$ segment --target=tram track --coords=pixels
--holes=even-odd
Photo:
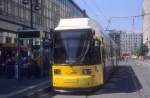
[[[56,93],[52,91],[49,92],[44,94],[43,94],[37,97],[38,98],[89,98],[89,95],[83,94],[68,94],[70,93],[66,94],[68,93],[64,94],[59,93],[61,94],[57,93]]]
[[[53,97],[48,97],[51,98],[89,98],[89,96],[84,96],[80,95],[82,96],[76,95],[57,95]]]
[[[89,95],[83,94],[61,94],[53,93],[54,95],[48,98],[89,98]]]
[[[87,94],[85,97],[86,98],[88,98]]]

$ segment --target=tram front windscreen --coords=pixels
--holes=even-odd
[[[84,63],[84,60],[86,55],[89,50],[90,44],[90,33],[88,31],[84,31],[78,30],[76,31],[65,31],[55,32],[54,37],[54,63],[57,64],[80,64]]]

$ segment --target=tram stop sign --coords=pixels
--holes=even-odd
[[[23,31],[18,31],[18,37],[21,38],[43,38],[45,33],[46,32],[35,30],[21,30]]]

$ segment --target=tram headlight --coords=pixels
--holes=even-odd
[[[91,70],[89,69],[83,69],[82,72],[82,74],[87,75],[91,74]]]
[[[57,69],[55,69],[54,72],[54,74],[61,74],[61,70]]]

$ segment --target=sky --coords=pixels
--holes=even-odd
[[[136,25],[133,25],[133,18],[109,18],[112,17],[121,17],[132,16],[141,15],[142,13],[142,1],[144,0],[74,0],[80,7],[81,9],[85,9],[87,13],[90,17],[94,19],[105,29],[108,27],[110,28],[108,29],[112,29],[123,30],[129,32],[133,32],[141,33],[142,29],[142,17],[134,18],[134,24]],[[111,23],[108,25],[108,20],[111,20]]]

